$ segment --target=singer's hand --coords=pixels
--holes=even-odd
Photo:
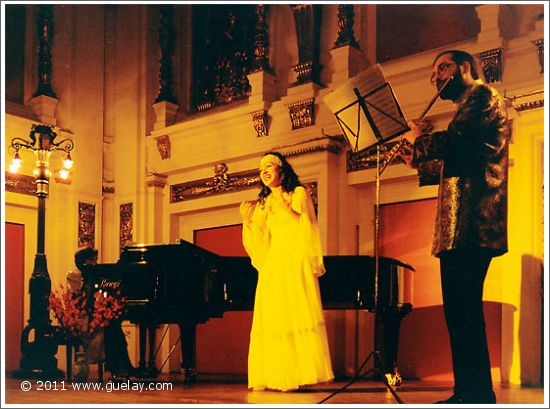
[[[244,220],[248,222],[251,221],[256,205],[257,201],[245,201],[240,204],[240,213],[243,219]]]

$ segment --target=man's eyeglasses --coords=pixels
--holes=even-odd
[[[443,62],[438,65],[437,70],[437,71],[432,73],[430,80],[431,83],[435,85],[437,78],[442,76],[450,67],[455,66],[456,66],[456,62]]]

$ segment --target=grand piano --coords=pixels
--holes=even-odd
[[[139,325],[140,343],[139,372],[145,377],[157,376],[158,372],[154,357],[156,328],[161,324],[176,324],[180,327],[182,355],[182,367],[186,382],[193,382],[195,378],[195,366],[196,326],[214,317],[222,317],[225,311],[253,311],[257,274],[248,257],[236,257],[220,256],[181,239],[178,244],[125,246],[117,263],[108,263],[89,266],[82,273],[88,285],[104,291],[118,290],[126,300],[126,312],[123,318]],[[380,351],[384,368],[377,368],[394,377],[399,376],[396,363],[400,322],[413,306],[409,303],[401,303],[399,299],[398,268],[414,270],[411,266],[387,257],[378,257],[378,292],[375,291],[376,259],[372,256],[325,256],[324,261],[327,272],[319,280],[323,309],[359,309],[374,312],[376,319],[376,331],[375,348]],[[150,353],[146,361],[147,348]]]

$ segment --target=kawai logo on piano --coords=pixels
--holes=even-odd
[[[99,289],[102,290],[120,290],[121,280],[113,281],[108,280],[106,279],[102,279],[99,285]]]

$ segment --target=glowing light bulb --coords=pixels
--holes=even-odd
[[[63,164],[66,170],[67,169],[71,169],[73,165],[73,161],[70,155],[70,153],[67,153],[67,155],[65,159],[63,160]]]
[[[69,170],[65,169],[60,169],[59,171],[59,175],[61,179],[66,180],[68,179],[70,173]]]
[[[9,171],[12,173],[17,173],[20,167],[18,163],[16,163],[12,162],[9,167]]]
[[[22,160],[18,152],[16,152],[16,153],[10,164],[9,168],[11,173],[17,173],[21,165],[22,161]]]

